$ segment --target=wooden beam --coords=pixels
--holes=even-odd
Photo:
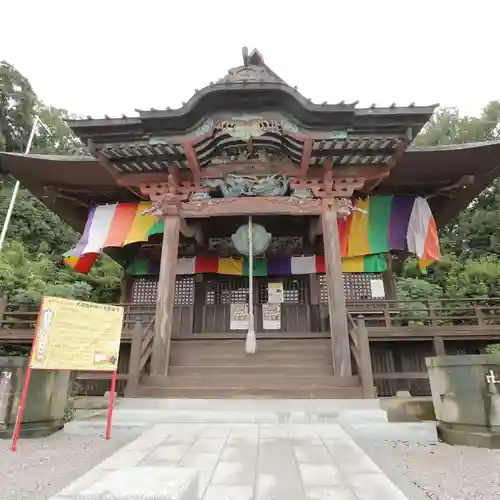
[[[158,290],[155,325],[155,335],[153,343],[153,349],[151,365],[151,375],[167,375],[168,368],[173,319],[173,309],[175,289],[176,272],[178,252],[180,228],[180,220],[178,216],[166,216],[164,219],[164,228],[159,278],[158,283]]]
[[[199,201],[184,202],[180,206],[180,213],[182,218],[197,218],[240,215],[321,215],[321,200],[309,199],[301,199],[290,197],[264,197],[238,198],[234,198],[214,199]]]
[[[183,154],[156,154],[154,155],[144,155],[138,156],[118,157],[109,159],[109,161],[118,166],[125,164],[129,164],[136,163],[140,164],[144,162],[149,163],[155,162],[161,164],[159,163],[165,162],[169,163],[174,162],[183,162],[187,160]]]
[[[100,165],[102,165],[106,171],[110,174],[111,177],[117,181],[118,181],[120,175],[112,165],[110,161],[103,153],[99,152],[95,153],[95,157]]]
[[[113,177],[117,185],[120,185],[119,181],[121,176],[111,164],[109,159],[102,153],[99,152],[95,154],[95,158],[97,159],[99,164],[103,166],[108,173]],[[123,186],[135,196],[139,198],[144,200],[146,199],[139,190],[132,189],[137,186]]]
[[[192,173],[194,182],[197,186],[200,184],[200,166],[195,152],[193,146],[192,142],[186,141],[183,145],[189,167]]]
[[[238,175],[269,175],[277,173],[291,177],[302,178],[301,168],[290,161],[285,163],[268,163],[256,162],[234,163],[215,165],[200,168],[200,179],[224,178],[230,173]],[[332,179],[349,177],[354,178],[361,177],[367,180],[378,179],[386,177],[390,174],[390,169],[385,165],[351,165],[349,166],[336,167],[331,170]],[[151,171],[142,173],[123,173],[117,180],[118,185],[125,187],[132,186],[138,186],[144,183],[158,183],[165,182],[168,177],[168,172]],[[324,169],[320,167],[311,167],[308,171],[308,179],[324,180]],[[184,169],[178,169],[178,183],[192,182],[192,175],[190,170]]]
[[[125,174],[120,177],[117,182],[119,185],[124,187],[139,186],[142,184],[151,183],[160,183],[168,181],[169,171],[163,172],[146,173],[132,174]]]
[[[311,159],[313,144],[313,138],[309,138],[305,139],[303,149],[301,161],[301,170],[303,178],[307,178],[307,173],[309,168]]]
[[[369,189],[370,192],[374,190],[382,183],[383,179],[389,175],[391,170],[396,166],[398,162],[402,157],[405,151],[405,143],[401,142],[398,147],[394,155],[391,159],[387,164],[388,173],[385,177],[380,177]]]
[[[344,291],[337,219],[337,208],[335,200],[324,200],[322,212],[323,235],[325,251],[325,259],[328,294],[328,304],[332,355],[334,374],[343,377],[348,377],[352,375],[351,358],[346,304]]]

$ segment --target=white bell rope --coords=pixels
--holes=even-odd
[[[253,292],[253,237],[252,216],[249,216],[248,229],[248,247],[249,269],[249,286],[248,320],[248,330],[245,345],[245,352],[248,354],[254,354],[256,351],[256,340],[254,324],[254,315]]]

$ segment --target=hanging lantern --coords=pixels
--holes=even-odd
[[[252,233],[252,255],[258,255],[264,253],[268,247],[270,243],[272,235],[266,231],[266,229],[260,224],[251,223]],[[243,255],[248,256],[250,252],[249,249],[249,224],[245,224],[239,228],[231,237],[234,246],[239,253]]]

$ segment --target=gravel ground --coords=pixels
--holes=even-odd
[[[389,463],[403,473],[428,495],[431,500],[498,500],[500,496],[500,450],[491,450],[479,448],[452,446],[442,443],[435,445],[419,445],[398,442],[379,444],[375,447],[384,455],[384,461]]]
[[[10,440],[0,440],[0,500],[46,500],[136,437],[136,435],[128,435],[123,433],[115,432],[110,441],[98,436],[71,435],[62,431],[46,438],[34,439],[19,439],[16,453],[10,452]]]

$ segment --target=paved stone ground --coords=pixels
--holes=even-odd
[[[407,500],[405,496],[339,425],[289,424],[285,425],[263,424],[156,424],[139,437],[90,471],[51,500],[68,500],[78,498],[147,498],[143,494],[147,491],[162,492],[148,498],[227,500]],[[187,486],[183,489],[179,484],[184,479],[188,482],[194,480],[195,492]],[[176,490],[170,497],[166,492],[169,487]],[[104,496],[113,488],[116,496]],[[127,497],[117,495],[122,494],[127,490]],[[189,470],[195,475],[189,476]]]
[[[388,466],[393,467],[403,473],[427,495],[431,500],[498,500],[500,496],[500,450],[493,450],[460,446],[451,446],[444,443],[439,443],[435,445],[422,445],[399,442],[386,442],[372,445],[376,454],[384,457],[384,461]]]
[[[104,459],[114,453],[138,436],[130,432],[123,433],[118,429],[114,429],[112,440],[108,441],[97,435],[70,435],[62,431],[46,438],[34,439],[22,439],[18,441],[18,450],[14,453],[10,452],[11,440],[0,440],[0,500],[46,500],[86,472],[97,465]]]

